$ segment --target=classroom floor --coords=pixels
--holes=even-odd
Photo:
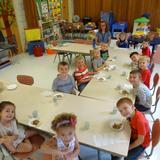
[[[54,55],[45,55],[41,57],[35,58],[32,54],[31,56],[26,53],[27,54],[21,54],[12,58],[12,65],[9,66],[2,69],[0,69],[0,79],[5,80],[8,82],[15,83],[16,81],[16,76],[19,74],[25,74],[33,76],[35,81],[34,86],[41,87],[39,88],[51,89],[53,79],[55,78],[57,74],[57,70],[58,58],[57,58],[55,63],[53,63],[54,57]],[[82,147],[81,151],[81,155],[83,160],[97,160],[97,154],[96,150],[84,147]],[[160,148],[160,143],[155,149],[153,154],[150,160],[159,160],[160,158],[158,157]],[[158,71],[160,75],[160,64],[156,64],[153,72],[152,77],[153,79],[153,75]],[[101,156],[102,156],[102,160],[109,160],[110,156],[106,154],[102,153]],[[154,116],[156,118],[160,117],[160,107],[159,107],[156,112]],[[70,68],[70,73],[72,74],[74,68],[74,64],[72,64]],[[147,118],[149,120],[151,127],[153,122],[149,115]]]

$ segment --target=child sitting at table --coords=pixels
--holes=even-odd
[[[15,111],[16,107],[15,106],[12,102],[6,101],[2,101],[0,104],[0,144],[2,144],[12,153],[24,153],[31,152],[32,150],[32,145],[28,138],[33,136],[37,134],[36,131],[29,130],[25,131],[23,128],[19,128],[17,122],[15,115],[16,115]]]
[[[132,60],[131,64],[131,68],[132,70],[137,69],[139,69],[139,53],[137,52],[132,52],[130,55],[130,59]]]
[[[75,61],[76,69],[74,73],[74,77],[77,82],[78,90],[81,92],[86,86],[91,79],[91,76],[90,75],[94,73],[88,71],[88,68],[86,64],[85,63],[84,57],[83,57],[79,55],[77,57],[76,55]]]
[[[147,120],[143,114],[137,110],[136,109],[131,99],[124,97],[126,98],[123,98],[119,99],[116,105],[122,116],[126,117],[128,120],[130,124],[131,130],[131,135],[129,149],[127,157],[124,158],[124,160],[137,160],[138,158],[145,150],[149,145],[150,143],[150,133],[149,124]],[[112,160],[116,159],[116,157],[113,157]]]
[[[102,59],[106,61],[109,57],[108,48],[108,44],[106,43],[101,43],[100,46],[101,46],[100,53]]]
[[[144,39],[144,41],[142,43],[142,51],[141,55],[146,56],[148,56],[150,59],[151,55],[151,52],[149,46],[149,39]]]
[[[140,56],[139,61],[139,67],[141,74],[142,81],[149,89],[150,87],[150,83],[151,73],[149,68],[148,70],[148,63],[150,59],[148,58],[150,57],[144,56]]]
[[[58,70],[59,74],[57,76],[54,80],[52,85],[52,89],[53,91],[57,91],[66,93],[75,94],[75,83],[74,78],[70,75],[68,74],[69,70],[69,66],[67,62],[61,61],[63,62],[59,62],[58,66]]]
[[[93,55],[93,61],[92,59],[93,70],[96,72],[98,72],[102,70],[106,67],[107,67],[107,65],[104,59],[101,58],[100,54],[100,50],[96,49],[95,49],[92,51]]]
[[[116,45],[120,48],[129,48],[129,44],[128,40],[129,34],[128,34],[124,32],[119,33],[121,34],[117,34],[116,39],[117,37]]]
[[[42,143],[41,150],[42,151],[47,154],[50,155],[50,160],[54,159],[59,160],[78,160],[78,155],[80,151],[80,148],[78,140],[76,136],[75,130],[76,128],[77,119],[75,115],[70,113],[62,113],[58,115],[57,115],[52,122],[52,126],[51,127],[56,133],[57,134],[43,144]]]
[[[133,87],[133,92],[136,97],[135,101],[135,105],[136,109],[142,112],[144,112],[150,110],[152,103],[152,96],[150,91],[147,86],[142,83],[141,80],[141,74],[139,70],[133,70],[130,72],[129,79],[129,80]]]

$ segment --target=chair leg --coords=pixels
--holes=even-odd
[[[101,157],[100,150],[97,150],[98,160],[101,160]]]
[[[155,86],[152,93],[152,97],[154,95],[155,89],[156,88]]]
[[[83,159],[79,156],[81,155],[78,155],[79,160],[81,160]]]
[[[151,112],[150,115],[151,116],[153,121],[155,121],[154,117],[153,116]]]
[[[59,55],[58,53],[59,63],[61,60],[60,53]]]
[[[54,58],[54,62],[55,62],[57,57],[58,53],[57,53]]]

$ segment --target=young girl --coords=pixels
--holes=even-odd
[[[84,89],[91,79],[91,75],[93,75],[93,72],[89,72],[88,69],[88,67],[85,63],[84,57],[83,57],[79,55],[77,57],[76,55],[75,62],[76,68],[74,73],[74,77],[77,83],[78,89],[80,92]]]
[[[26,139],[36,134],[36,132],[34,131],[27,131],[25,132],[21,127],[21,129],[17,127],[17,123],[15,115],[15,106],[12,102],[6,101],[2,101],[0,104],[0,144],[4,144],[11,153],[23,153],[32,151],[32,145],[28,139]]]
[[[75,130],[77,121],[75,115],[70,113],[64,113],[57,115],[52,122],[52,126],[51,128],[56,132],[56,136],[51,138],[50,140],[46,142],[41,146],[41,150],[45,153],[52,155],[52,159],[61,160],[78,160],[78,155],[80,151],[79,143],[77,138],[76,135]]]

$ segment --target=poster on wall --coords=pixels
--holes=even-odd
[[[48,5],[47,1],[43,1],[42,3],[41,1],[41,8],[42,14],[47,14],[48,12]]]

